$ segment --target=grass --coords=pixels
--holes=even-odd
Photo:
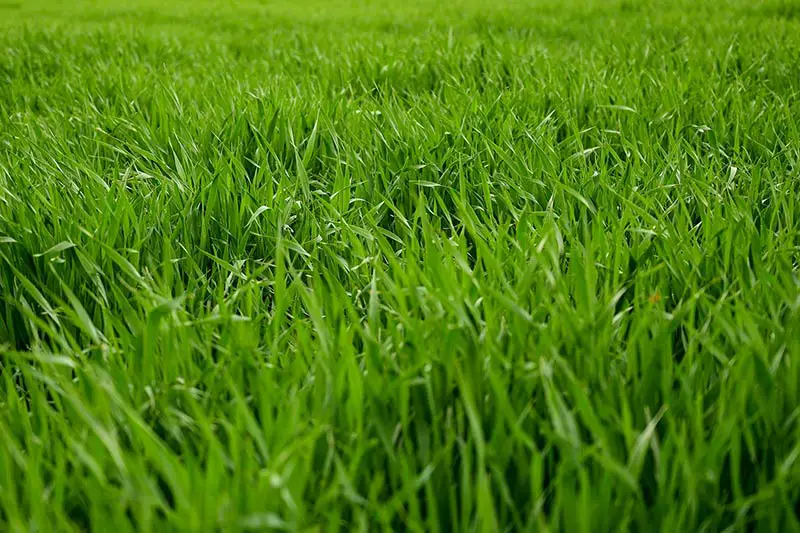
[[[227,532],[252,531],[800,531],[800,8],[791,0],[457,2],[358,0],[279,2],[45,1],[0,2],[0,531]]]

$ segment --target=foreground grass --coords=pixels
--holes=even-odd
[[[800,494],[800,167],[800,10],[792,2],[568,3],[403,2],[179,3],[166,7],[140,0],[122,3],[0,3],[0,529],[10,531],[259,531],[264,530],[797,531]]]

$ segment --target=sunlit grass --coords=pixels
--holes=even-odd
[[[792,2],[525,2],[343,1],[174,3],[138,2],[0,2],[0,531],[579,531],[800,531],[800,192],[800,12]]]

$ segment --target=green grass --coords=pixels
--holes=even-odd
[[[130,532],[347,531],[663,531],[800,532],[800,7],[794,0],[554,1],[402,0],[164,2],[153,0],[64,2],[0,2],[0,531]]]

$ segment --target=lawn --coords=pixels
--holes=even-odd
[[[800,532],[800,4],[794,0],[506,0],[160,1],[152,0],[0,1],[0,531],[17,532],[471,531],[590,532]]]

